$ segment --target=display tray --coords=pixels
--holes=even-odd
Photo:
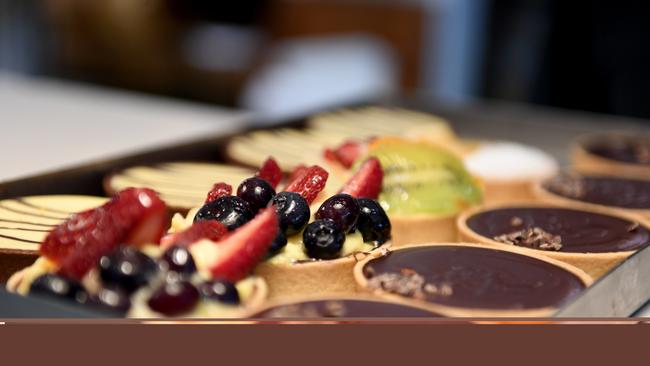
[[[647,128],[643,121],[631,119],[493,102],[461,107],[451,107],[438,105],[425,98],[411,98],[386,100],[372,105],[406,108],[431,113],[447,119],[458,135],[471,139],[510,140],[536,146],[550,153],[562,164],[567,163],[570,142],[578,136],[596,130],[614,129],[618,131],[642,131]],[[104,180],[109,174],[134,165],[144,165],[176,161],[229,162],[225,153],[226,142],[232,137],[255,130],[290,127],[301,129],[311,114],[305,117],[279,121],[265,121],[264,127],[253,127],[244,129],[232,134],[211,136],[184,143],[141,152],[131,155],[112,158],[62,170],[0,183],[0,199],[5,199],[24,196],[63,194],[105,196]],[[53,301],[30,297],[24,297],[9,293],[2,287],[0,291],[0,318],[105,317],[110,314],[91,311]],[[0,282],[4,283],[11,273],[30,264],[35,259],[17,255],[15,250],[7,251],[0,250]],[[354,105],[340,108],[358,108],[366,105]],[[607,280],[606,274],[599,282]],[[256,126],[254,122],[246,126]]]

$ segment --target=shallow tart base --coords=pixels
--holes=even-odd
[[[452,306],[425,300],[416,299],[391,293],[381,289],[371,289],[368,284],[368,279],[365,274],[365,267],[372,261],[380,258],[389,253],[374,253],[358,263],[354,269],[354,277],[358,287],[361,291],[370,292],[389,300],[400,299],[409,303],[418,304],[444,316],[453,317],[544,317],[552,315],[558,308],[552,306],[535,308],[511,309],[502,309]],[[416,246],[407,246],[395,249],[390,252],[395,252],[412,249],[417,249],[421,250],[426,247],[434,248],[439,247],[466,248],[475,248],[512,253],[541,261],[557,267],[571,274],[587,288],[594,282],[588,274],[576,267],[550,258],[513,247],[509,248],[502,248],[486,247],[480,244],[458,243],[436,243]]]
[[[456,241],[458,236],[455,224],[456,220],[456,215],[425,215],[411,216],[389,215],[391,226],[391,239],[392,247],[398,247],[408,245],[437,242],[452,242]]]
[[[355,293],[357,289],[352,273],[355,265],[369,254],[360,252],[336,259],[313,261],[302,261],[294,263],[274,263],[266,261],[259,264],[254,271],[255,275],[262,277],[267,283],[269,290],[269,299],[276,299],[289,296],[311,296],[315,295],[324,296]],[[391,244],[387,243],[369,253],[385,251]]]
[[[608,139],[612,140],[625,139],[625,135],[615,134],[606,135],[604,134],[593,134],[578,138],[571,146],[571,163],[576,171],[583,173],[590,173],[606,175],[619,175],[624,176],[650,179],[650,165],[638,164],[624,162],[617,160],[610,159],[594,154],[584,147],[598,140]]]
[[[513,248],[513,245],[505,244],[484,236],[471,229],[467,224],[467,220],[473,216],[482,212],[506,208],[553,208],[575,210],[601,214],[639,223],[642,226],[647,227],[639,217],[625,214],[604,208],[589,208],[582,206],[557,204],[537,202],[526,202],[528,203],[490,205],[472,209],[465,212],[458,217],[457,224],[460,241],[476,243],[502,249]],[[636,251],[598,252],[560,252],[548,250],[541,250],[522,247],[515,247],[525,253],[532,255],[540,255],[572,265],[581,269],[595,279],[599,278]]]

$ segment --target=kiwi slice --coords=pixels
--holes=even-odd
[[[416,142],[399,139],[377,140],[370,145],[369,156],[375,156],[380,160],[385,173],[382,192],[379,198],[380,202],[389,214],[401,214],[405,215],[424,214],[454,214],[472,205],[479,204],[482,200],[482,193],[476,181],[466,170],[462,161],[451,153],[435,145],[424,142]]]

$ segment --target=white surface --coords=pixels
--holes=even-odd
[[[558,164],[550,155],[541,150],[534,147],[513,142],[503,141],[488,143],[481,146],[464,158],[468,169],[471,173],[485,179],[496,180],[537,179],[545,178],[554,174],[558,169]]]
[[[47,171],[51,171],[113,156],[123,155],[162,145],[176,143],[207,135],[232,131],[243,126],[250,116],[242,112],[204,105],[105,89],[47,79],[31,79],[20,76],[0,73],[0,124],[2,128],[0,135],[0,182]]]

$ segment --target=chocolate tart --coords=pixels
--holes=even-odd
[[[457,223],[459,230],[460,240],[479,243],[496,248],[513,248],[515,241],[524,241],[517,248],[531,254],[541,255],[573,265],[583,270],[594,278],[598,278],[636,251],[650,244],[650,230],[637,217],[606,209],[597,209],[577,208],[573,205],[563,205],[543,203],[521,203],[510,205],[493,205],[467,211],[459,217]],[[523,230],[528,232],[524,235],[518,232]],[[506,238],[510,234],[517,237]],[[545,247],[545,250],[532,248]]]
[[[254,171],[250,169],[222,164],[191,162],[170,162],[147,166],[134,166],[107,176],[104,180],[104,188],[109,195],[129,187],[144,187],[154,189],[167,204],[171,211],[185,213],[194,207],[201,206],[205,200],[206,195],[215,183],[222,182],[228,183],[236,189],[243,180],[254,175]]]
[[[440,243],[398,248],[388,252],[370,256],[355,266],[354,275],[360,289],[376,294],[388,299],[400,298],[411,303],[422,305],[441,315],[453,317],[542,317],[550,315],[565,302],[579,293],[593,282],[591,277],[583,271],[566,263],[514,247],[489,247],[479,244],[453,243]]]
[[[249,314],[247,318],[264,319],[296,319],[333,318],[440,318],[440,314],[436,313],[426,306],[402,300],[398,298],[390,300],[382,299],[378,297],[362,294],[357,294],[353,296],[349,295],[322,297],[324,296],[292,297],[270,302]]]
[[[638,216],[650,221],[650,179],[636,179],[607,175],[568,173],[557,175],[551,179],[535,184],[535,193],[537,200],[545,202],[553,202],[563,204],[581,205],[588,208],[603,209],[610,209]]]
[[[105,202],[106,198],[90,196],[62,195],[51,195],[49,196],[32,196],[9,199],[0,201],[0,283],[4,283],[14,272],[33,263],[37,258],[40,244],[52,229],[75,213],[99,206]]]
[[[650,134],[597,133],[580,137],[572,144],[571,155],[572,163],[578,172],[645,178],[650,178]]]

